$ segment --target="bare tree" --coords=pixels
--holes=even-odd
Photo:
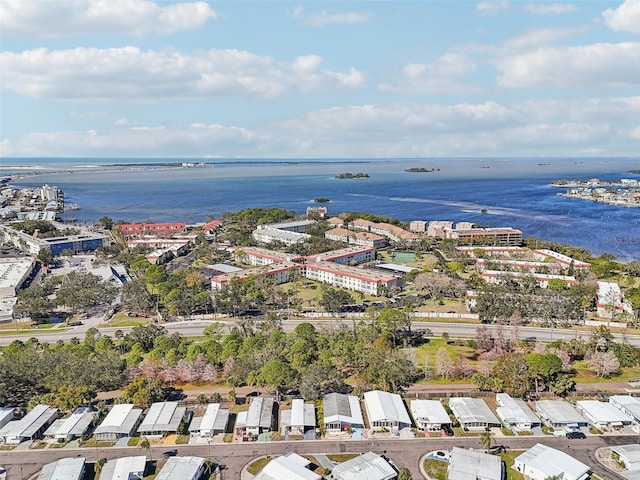
[[[600,351],[596,351],[591,354],[586,363],[596,372],[597,376],[605,378],[609,377],[613,373],[619,371],[620,367],[620,362],[613,351],[602,352]]]
[[[440,347],[436,353],[435,364],[435,369],[437,374],[443,378],[447,379],[451,377],[453,373],[454,362],[453,361],[450,354],[446,348]]]

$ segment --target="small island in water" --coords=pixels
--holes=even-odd
[[[316,197],[315,199],[314,197],[314,202],[317,203],[326,203],[330,202],[330,199],[325,197]]]
[[[628,207],[640,207],[640,181],[633,179],[620,179],[612,181],[596,179],[582,180],[563,180],[554,180],[550,185],[554,187],[567,187],[566,192],[557,194],[560,196],[591,201],[595,202]]]
[[[411,167],[413,168],[405,169],[405,172],[416,173],[427,173],[438,172],[441,170],[438,168],[433,168],[429,169],[422,167]]]
[[[370,175],[365,173],[343,173],[338,175],[334,178],[341,179],[357,179],[370,178]]]

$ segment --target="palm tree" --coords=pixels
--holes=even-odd
[[[107,460],[107,459],[103,457],[99,459],[98,459],[94,465],[94,472],[95,472],[97,476],[101,471],[103,467]]]
[[[150,461],[153,461],[152,457],[151,446],[151,445],[149,441],[146,437],[142,437],[138,443],[138,447],[142,449],[146,449]]]
[[[483,433],[482,433],[480,438],[480,442],[485,449],[485,450],[489,450],[494,440],[493,434],[491,430],[487,427]]]

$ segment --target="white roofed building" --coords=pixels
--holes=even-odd
[[[186,407],[178,405],[178,402],[157,402],[152,404],[143,420],[137,430],[140,435],[145,436],[162,436],[171,433],[176,433],[186,413]]]
[[[640,398],[629,395],[614,395],[609,398],[609,402],[617,408],[632,418],[638,424],[640,424]]]
[[[87,407],[79,407],[67,418],[55,420],[45,432],[44,436],[51,437],[60,442],[67,441],[80,437],[86,432],[95,416],[96,412],[91,410]]]
[[[146,456],[132,456],[128,457],[122,457],[117,459],[109,460],[105,463],[100,473],[100,480],[140,480],[144,477],[144,473],[146,464]]]
[[[267,244],[274,242],[280,242],[286,245],[290,246],[303,241],[311,237],[308,234],[285,230],[269,228],[259,228],[254,230],[252,234],[253,238],[258,242]]]
[[[590,468],[564,452],[539,443],[515,458],[513,468],[520,473],[531,480],[545,480],[549,478],[554,477],[564,480],[585,480],[589,478],[590,472]]]
[[[541,426],[541,421],[522,399],[518,398],[512,398],[508,393],[496,393],[496,402],[498,406],[496,409],[496,413],[503,423],[510,428],[519,432],[527,431],[531,431],[532,428]]]
[[[15,409],[10,407],[3,407],[1,408],[0,409],[0,428],[1,428],[14,418]]]
[[[635,443],[635,444],[620,445],[614,446],[610,446],[611,450],[619,456],[619,461],[624,464],[627,470],[635,472],[640,472],[640,444]]]
[[[384,458],[372,452],[366,452],[359,456],[336,465],[332,471],[332,478],[336,480],[391,480],[396,478],[398,473]]]
[[[270,397],[251,397],[248,411],[237,413],[236,423],[235,427],[237,432],[244,435],[250,435],[257,436],[262,433],[272,431],[274,424],[274,417],[273,413],[274,405],[274,398]]]
[[[4,443],[11,444],[18,444],[23,441],[32,440],[40,437],[47,428],[56,418],[59,410],[48,405],[38,405],[20,419],[11,421],[6,424],[0,430],[0,438],[4,438]]]
[[[570,428],[585,427],[589,425],[587,419],[568,403],[563,400],[543,400],[535,402],[536,412],[543,422],[550,427],[559,428],[568,427]]]
[[[293,451],[276,458],[269,462],[254,478],[254,480],[321,480],[321,476],[313,472],[308,468],[311,463],[310,461],[294,452]]]
[[[114,441],[120,438],[133,435],[140,420],[142,413],[141,409],[134,408],[134,404],[118,404],[114,406],[94,432],[95,437],[99,440],[108,441]]]
[[[323,422],[326,434],[339,434],[348,429],[355,428],[364,428],[364,421],[359,398],[355,396],[338,393],[331,393],[323,396],[323,411],[324,417]]]
[[[280,410],[280,426],[283,434],[288,433],[296,435],[304,435],[305,432],[310,429],[315,429],[316,423],[315,405],[312,403],[306,403],[301,399],[293,399],[291,403],[291,409],[284,409]]]
[[[631,417],[619,409],[609,402],[603,402],[596,400],[581,400],[576,402],[576,409],[596,428],[603,430],[619,429],[626,425],[631,425],[633,421]]]
[[[454,415],[458,420],[462,428],[469,431],[483,431],[488,428],[500,426],[500,422],[484,400],[478,398],[462,397],[449,398],[449,405]]]
[[[155,478],[155,480],[199,480],[205,468],[205,459],[201,457],[189,456],[177,457],[169,457],[167,461]]]
[[[410,410],[418,428],[432,432],[437,432],[441,430],[444,425],[453,423],[440,401],[434,400],[412,400],[410,404]]]
[[[469,450],[458,447],[453,447],[450,456],[447,471],[447,480],[503,480],[504,468],[500,456],[492,455],[479,451]]]
[[[365,408],[369,423],[372,429],[377,430],[387,429],[395,433],[406,427],[411,427],[411,420],[404,403],[400,395],[378,390],[365,392],[364,396]]]
[[[230,413],[229,409],[221,408],[220,404],[216,403],[208,404],[208,405],[204,415],[200,417],[194,417],[191,422],[189,427],[190,435],[202,437],[212,437],[219,433],[224,433],[226,430]]]
[[[86,465],[86,459],[82,457],[74,457],[72,458],[62,458],[55,462],[44,465],[38,477],[38,480],[81,480],[84,476]]]

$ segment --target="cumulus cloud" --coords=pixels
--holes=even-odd
[[[446,93],[467,93],[477,91],[477,87],[468,84],[457,83],[458,78],[476,71],[476,66],[467,56],[457,53],[447,53],[431,63],[415,63],[406,65],[403,69],[400,78],[378,84],[381,91],[399,91],[407,93],[429,93],[433,94]]]
[[[302,25],[318,28],[336,24],[347,24],[364,23],[369,21],[373,18],[373,14],[371,12],[361,11],[357,11],[337,13],[331,13],[327,11],[314,12],[306,15],[305,16],[303,7],[298,6],[294,9],[293,14],[294,18],[298,18],[301,22]]]
[[[618,44],[604,43],[573,47],[560,46],[539,48],[534,51],[504,56],[497,60],[497,66],[502,73],[498,79],[500,85],[508,88],[535,87],[586,88],[590,89],[634,87],[640,84],[640,43],[627,42]]]
[[[577,7],[573,4],[561,3],[539,3],[535,4],[528,4],[524,6],[524,11],[531,14],[538,15],[560,14],[573,12],[577,11]]]
[[[162,6],[152,0],[60,0],[52,1],[30,0],[3,0],[0,4],[0,17],[2,21],[3,35],[60,36],[75,34],[121,34],[128,35],[167,34],[182,30],[197,28],[206,24],[209,20],[217,17],[216,12],[204,1],[178,3]]]
[[[483,15],[495,15],[502,11],[508,10],[509,6],[508,0],[502,0],[500,1],[488,1],[478,2],[476,5],[476,11]]]
[[[640,0],[625,0],[617,9],[608,9],[603,12],[604,22],[609,28],[615,31],[623,31],[635,33],[640,33]]]
[[[0,66],[4,75],[3,88],[29,97],[108,101],[152,101],[158,99],[191,99],[234,95],[258,98],[273,98],[292,92],[308,93],[362,86],[365,81],[362,73],[353,68],[345,72],[332,71],[321,68],[322,58],[314,55],[298,57],[291,64],[271,57],[233,49],[196,51],[188,54],[173,50],[142,50],[136,47],[106,49],[90,48],[50,51],[43,48],[16,53],[6,52],[0,54]]]

